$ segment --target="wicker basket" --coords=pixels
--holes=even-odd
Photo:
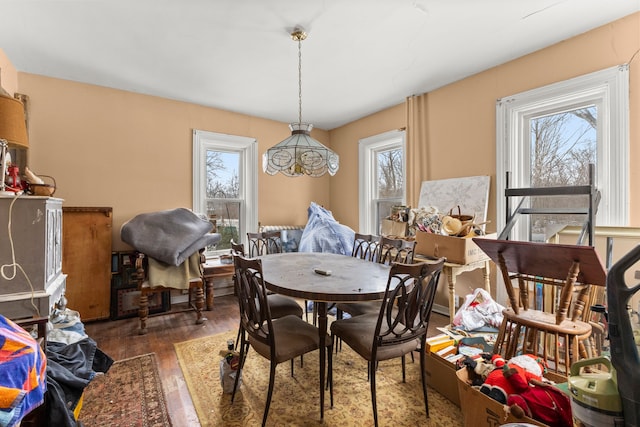
[[[55,193],[56,187],[56,182],[54,178],[50,176],[44,175],[38,175],[41,177],[50,179],[53,183],[48,183],[38,184],[28,183],[27,192],[32,195],[39,196],[44,196],[51,197]]]

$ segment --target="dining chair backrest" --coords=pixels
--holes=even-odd
[[[376,235],[355,233],[353,247],[351,256],[354,257],[369,261],[374,261],[379,241],[379,239]]]
[[[378,245],[375,259],[377,262],[390,265],[395,262],[409,264],[413,263],[414,253],[416,242],[415,240],[411,241],[399,238],[392,238],[381,236]]]
[[[425,340],[440,275],[445,259],[441,258],[436,261],[428,263],[407,264],[397,263],[392,264],[374,335],[372,360],[376,360],[376,354],[379,347],[399,345],[416,339]]]
[[[232,255],[243,255],[244,257],[245,253],[244,244],[240,243],[236,243],[232,238],[230,241]]]
[[[248,241],[248,249],[247,256],[253,257],[270,254],[279,253],[283,251],[281,236],[281,232],[276,230],[277,231],[270,231],[254,233],[247,233]]]
[[[243,330],[253,339],[268,346],[272,346],[273,342],[273,330],[272,321],[267,296],[266,289],[264,285],[261,260],[253,258],[247,258],[241,255],[234,255],[234,263],[236,278],[236,287],[240,313],[240,324]]]
[[[245,256],[244,245],[244,244],[240,243],[236,243],[232,238],[230,241],[231,249],[230,251],[232,256],[239,255]],[[232,280],[236,294],[237,294],[238,290],[237,275],[234,267],[234,273],[232,277]]]

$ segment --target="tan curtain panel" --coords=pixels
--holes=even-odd
[[[428,126],[428,114],[427,94],[408,96],[406,102],[407,125],[406,136],[406,178],[407,204],[412,207],[417,207],[419,199],[421,183],[429,178],[428,173],[429,145]]]

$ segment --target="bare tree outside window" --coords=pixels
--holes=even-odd
[[[531,152],[531,187],[545,187],[585,185],[589,183],[588,166],[591,162],[595,165],[597,156],[597,107],[592,105],[572,110],[538,117],[530,119]],[[583,215],[568,216],[562,215],[531,215],[531,237],[543,234],[548,235],[565,225],[582,225],[585,219]],[[588,207],[589,196],[555,197],[536,197],[531,200],[531,208],[575,207]]]
[[[378,225],[378,230],[381,225],[382,220],[388,216],[393,205],[401,205],[404,192],[403,153],[402,148],[394,148],[394,149],[379,151],[376,154],[377,169],[376,173],[377,183],[377,207],[378,211],[377,215]]]
[[[378,160],[378,171],[377,175],[378,185],[378,198],[402,198],[404,186],[403,181],[403,158],[401,149],[394,149],[378,152],[377,156]]]
[[[214,225],[215,231],[221,234],[221,239],[217,246],[217,250],[230,248],[230,240],[239,241],[240,192],[239,167],[240,157],[238,153],[207,150],[206,155],[206,196],[207,214],[210,220]]]

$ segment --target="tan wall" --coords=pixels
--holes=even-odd
[[[4,51],[0,48],[0,88],[2,89],[12,96],[16,92],[18,91],[18,75],[17,71],[14,66],[6,55]]]
[[[344,224],[358,231],[359,227],[359,220],[358,155],[358,141],[363,138],[380,134],[391,130],[403,128],[406,120],[405,106],[402,104],[391,108],[381,113],[368,116],[336,129],[330,131],[332,147],[340,156],[340,171],[331,179],[331,204],[334,217],[338,219]]]
[[[172,208],[192,206],[192,129],[197,129],[257,138],[259,155],[290,134],[286,124],[170,100],[30,74],[19,73],[19,92],[29,95],[30,133],[29,167],[37,173],[54,176],[58,185],[55,196],[65,199],[65,206],[111,206],[114,213],[114,249],[126,249],[118,236],[121,224],[138,213]],[[259,221],[265,224],[306,224],[307,210],[311,200],[329,207],[329,191],[328,178],[317,179],[306,177],[291,179],[259,173]],[[322,142],[328,143],[328,133],[320,130],[312,134]]]
[[[442,179],[465,176],[490,175],[492,180],[488,218],[495,222],[496,139],[495,122],[496,99],[628,62],[640,48],[640,12],[573,38],[428,93],[428,118],[432,157],[427,166],[428,179]],[[404,127],[406,122],[402,104],[330,131],[333,148],[341,154],[341,165],[345,165],[344,159],[352,160],[357,165],[358,140],[369,136]],[[343,222],[357,229],[359,211],[354,205],[358,192],[357,170],[345,171],[343,167],[331,182],[331,203],[335,212],[339,211]],[[640,115],[640,52],[630,65],[630,157],[631,165],[640,163],[640,129],[638,119]],[[640,193],[640,170],[631,166],[631,225],[640,225],[640,197],[633,196]]]
[[[432,157],[429,161],[425,175],[431,180],[466,176],[491,175],[491,186],[488,217],[495,225],[496,217],[496,115],[496,99],[628,62],[634,58],[630,65],[630,165],[640,164],[640,90],[640,54],[633,56],[640,48],[640,12],[581,35],[428,93],[428,118]],[[357,171],[358,141],[363,138],[406,126],[404,105],[399,105],[330,131],[333,148],[340,152],[342,169],[331,181],[331,205],[343,222],[358,230],[358,188]],[[640,226],[640,171],[633,165],[630,169],[630,225]],[[482,284],[482,276],[479,270],[457,277],[456,294],[463,296]],[[443,278],[435,303],[447,306],[447,287]],[[345,172],[346,158],[354,168]],[[492,272],[492,283],[495,283],[495,272]],[[489,225],[486,230],[496,230]]]

